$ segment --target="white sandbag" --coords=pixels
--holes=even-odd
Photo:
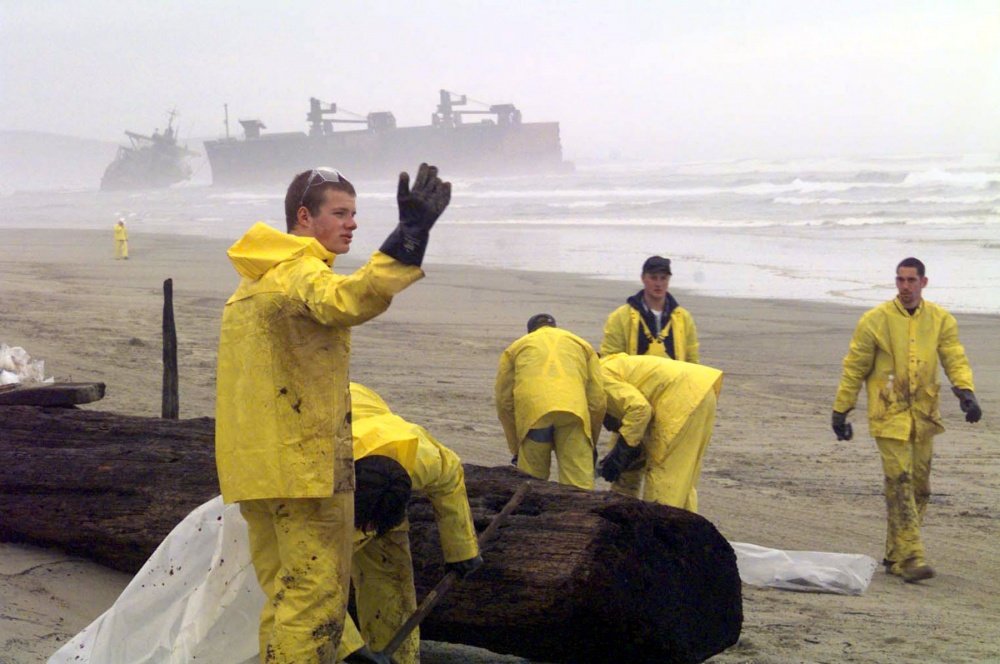
[[[113,606],[67,643],[48,660],[48,664],[186,664],[192,662],[208,662],[214,664],[255,664],[259,661],[257,637],[260,611],[266,599],[256,580],[250,558],[246,523],[240,514],[238,505],[224,506],[220,496],[194,510],[171,532],[121,594]]]
[[[736,554],[741,580],[746,584],[809,592],[820,592],[849,595],[861,595],[868,586],[878,564],[876,560],[867,555],[804,551],[786,551],[767,548],[751,544],[730,542]]]

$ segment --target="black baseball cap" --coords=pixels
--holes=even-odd
[[[642,274],[665,273],[672,276],[670,259],[655,255],[649,258],[643,263]]]

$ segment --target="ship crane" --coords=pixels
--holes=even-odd
[[[496,119],[484,119],[483,122],[492,123],[505,127],[522,124],[522,113],[512,104],[503,104],[489,105],[487,110],[455,110],[454,106],[463,106],[469,103],[468,97],[441,89],[440,94],[440,101],[437,112],[432,115],[432,125],[438,127],[448,127],[453,128],[462,124],[462,115],[494,115]],[[485,106],[484,102],[475,102]]]
[[[396,128],[395,116],[390,112],[374,112],[364,116],[338,107],[336,103],[325,103],[316,98],[310,98],[310,110],[306,117],[309,123],[309,136],[313,137],[332,134],[334,130],[334,123],[349,124],[365,124],[369,131],[377,132]],[[358,119],[349,119],[333,117],[338,113],[344,113],[353,116]]]

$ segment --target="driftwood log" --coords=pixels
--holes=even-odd
[[[421,625],[422,638],[472,645],[545,662],[700,662],[736,643],[742,624],[741,588],[734,552],[710,522],[695,514],[602,492],[589,492],[533,479],[528,493],[484,552],[485,564],[473,575],[455,585]],[[71,409],[12,406],[0,408],[0,540],[57,548],[127,572],[135,573],[169,531],[193,509],[219,493],[213,455],[214,422],[210,419],[166,420]],[[529,478],[511,467],[490,468],[466,465],[466,482],[477,531],[483,531],[521,485]],[[432,509],[426,500],[416,495],[410,505],[411,538],[418,598],[423,597],[445,574]]]

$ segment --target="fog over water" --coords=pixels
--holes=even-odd
[[[256,219],[282,227],[282,187],[216,188],[205,156],[194,157],[192,180],[168,190],[127,193],[97,192],[100,177],[127,129],[147,134],[164,127],[173,108],[182,143],[199,152],[202,140],[224,136],[223,107],[228,104],[230,135],[239,136],[237,119],[260,118],[272,132],[305,131],[310,96],[359,114],[391,109],[400,126],[428,124],[441,88],[467,95],[474,104],[515,103],[526,122],[559,121],[563,156],[576,163],[576,172],[539,177],[454,178],[455,196],[430,245],[428,261],[564,272],[635,281],[643,258],[656,252],[675,259],[674,289],[741,297],[777,297],[870,305],[893,296],[893,265],[908,254],[924,258],[932,281],[926,296],[960,311],[1000,313],[996,283],[1000,273],[1000,9],[994,0],[951,2],[727,2],[493,1],[228,3],[85,0],[78,2],[0,0],[0,227],[108,229],[122,213],[133,233],[167,232],[235,239]],[[374,251],[394,221],[393,182],[359,182],[359,231],[351,259]]]
[[[0,0],[1,130],[53,132],[82,138],[120,141],[125,129],[146,133],[165,127],[168,111],[177,108],[182,139],[216,138],[224,134],[224,105],[228,103],[231,133],[238,134],[237,118],[260,118],[271,131],[303,131],[310,96],[355,112],[393,111],[400,125],[428,124],[440,88],[489,104],[515,103],[528,121],[560,121],[566,158],[683,161],[706,159],[856,156],[1000,151],[995,110],[1000,107],[1000,14],[995,0],[962,0],[958,2],[775,0],[757,2],[695,1],[526,0],[522,2],[437,0],[242,2],[110,0]]]

